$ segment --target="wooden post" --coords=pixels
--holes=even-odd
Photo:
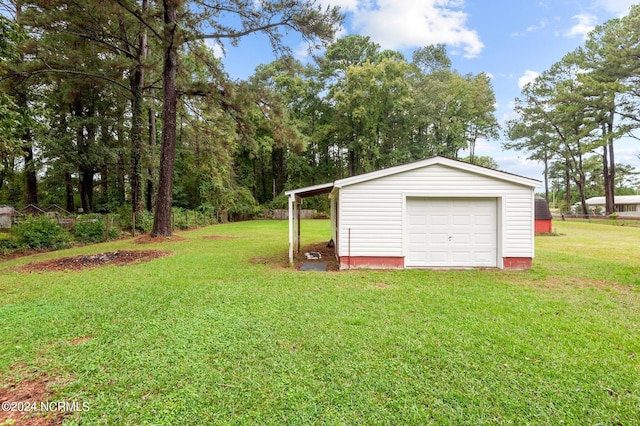
[[[135,211],[132,211],[132,236],[135,237],[136,235],[136,215]]]
[[[105,219],[105,241],[108,241],[109,239],[110,224],[109,223],[109,214],[106,214]]]

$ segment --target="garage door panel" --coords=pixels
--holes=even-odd
[[[426,216],[424,215],[410,215],[409,218],[409,225],[414,226],[422,226],[426,225]]]
[[[495,216],[483,215],[484,216],[479,216],[474,218],[474,226],[477,227],[495,227],[495,220],[496,220]]]
[[[435,226],[446,226],[449,222],[449,217],[446,215],[435,215],[435,214],[430,216],[430,225]]]
[[[428,260],[435,266],[446,266],[449,258],[449,253],[446,251],[442,251],[432,250],[432,251],[428,253]]]
[[[428,236],[430,236],[430,243],[436,245],[447,245],[449,241],[449,235],[445,233],[432,233]]]
[[[495,243],[495,234],[483,233],[477,233],[479,234],[475,234],[475,244],[478,245],[486,245],[493,246]]]
[[[457,247],[458,246],[462,245],[466,246],[472,242],[472,235],[468,233],[462,233],[458,234],[452,234],[451,237],[450,241],[452,245]]]
[[[409,236],[409,243],[413,245],[425,245],[426,243],[426,235],[424,234],[414,234]]]
[[[406,253],[406,266],[441,267],[454,267],[497,266],[497,199],[453,199],[407,198],[407,205]]]
[[[470,226],[472,222],[472,217],[468,214],[464,214],[466,215],[453,215],[452,218],[452,222],[454,226]]]

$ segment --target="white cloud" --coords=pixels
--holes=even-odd
[[[630,7],[638,2],[638,0],[597,0],[597,4],[601,7],[608,12],[622,16],[627,14]]]
[[[318,4],[322,4],[326,6],[339,6],[342,12],[353,12],[357,11],[361,3],[368,3],[367,1],[357,0],[319,0]]]
[[[596,16],[589,14],[577,14],[571,18],[578,21],[571,29],[564,33],[564,37],[569,37],[580,36],[584,37],[591,31],[595,28],[598,19]]]
[[[340,6],[344,12],[352,12],[351,20],[352,30],[360,34],[367,35],[375,42],[380,44],[383,49],[391,49],[398,50],[407,48],[420,47],[439,43],[463,49],[466,57],[477,57],[484,47],[477,32],[466,27],[467,14],[462,10],[463,2],[454,0],[322,0],[322,3]]]
[[[211,39],[205,39],[205,44],[209,49],[213,51],[213,53],[216,58],[221,59],[225,57],[225,53],[224,48],[217,40]]]
[[[539,31],[543,29],[548,26],[548,22],[546,19],[542,20],[537,24],[533,25],[531,25],[521,32],[515,32],[511,34],[511,36],[516,37],[521,37],[526,35],[529,33],[535,32]]]
[[[518,80],[518,85],[520,89],[524,88],[526,84],[533,82],[540,74],[538,72],[530,70],[526,70],[523,76],[521,76]]]

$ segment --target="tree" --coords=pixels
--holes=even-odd
[[[294,1],[280,0],[258,3],[249,0],[216,2],[197,0],[188,3],[183,0],[163,0],[162,5],[163,18],[162,29],[156,33],[163,48],[163,64],[162,79],[163,83],[162,136],[157,199],[151,236],[162,236],[171,235],[171,213],[173,177],[175,157],[177,89],[176,80],[179,67],[178,49],[184,42],[200,39],[230,40],[235,44],[242,37],[252,33],[263,33],[268,37],[276,52],[287,52],[287,47],[283,45],[281,29],[286,28],[300,33],[306,40],[318,42],[327,42],[333,37],[335,26],[342,20],[337,8],[327,8],[315,7],[315,0]],[[222,18],[234,18],[239,24],[235,27],[226,22],[233,22]],[[138,11],[130,10],[140,19],[144,19]]]
[[[406,116],[411,104],[409,83],[407,78],[410,67],[405,61],[392,58],[386,58],[377,63],[366,62],[360,65],[353,65],[347,68],[346,79],[343,88],[335,93],[333,97],[335,102],[336,124],[343,140],[347,141],[349,171],[349,175],[353,175],[395,165],[408,160],[409,156]]]
[[[492,169],[498,170],[499,166],[495,159],[489,156],[475,156],[473,163],[470,156],[463,158],[460,160],[466,162],[473,164]]]
[[[599,146],[595,132],[601,127],[592,110],[585,108],[590,89],[581,83],[579,76],[582,72],[581,68],[576,64],[572,55],[567,55],[534,81],[526,86],[523,91],[524,99],[516,99],[515,111],[519,114],[519,118],[508,123],[508,133],[513,142],[523,138],[524,142],[504,143],[505,148],[523,148],[532,153],[531,157],[539,160],[553,156],[567,166],[579,191],[583,214],[588,214],[585,198],[586,177],[584,167],[585,157]]]
[[[20,144],[18,135],[22,126],[22,115],[18,112],[18,108],[13,98],[6,93],[0,92],[0,190],[4,185],[5,181],[13,167],[13,160],[18,152]],[[0,62],[13,61],[19,59],[19,49],[18,44],[23,40],[23,36],[18,25],[0,14]]]

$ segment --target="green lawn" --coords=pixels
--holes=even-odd
[[[529,271],[357,271],[334,273],[304,273],[286,269],[287,222],[259,221],[214,226],[180,234],[185,241],[140,246],[126,240],[0,262],[0,383],[4,386],[45,374],[57,401],[87,402],[89,409],[66,417],[67,424],[389,424],[638,425],[640,420],[640,228],[583,223],[555,222],[556,236],[537,237],[534,267]],[[78,272],[20,273],[14,267],[32,261],[120,249],[157,249],[174,251],[173,255],[142,264],[120,267],[105,267]],[[303,243],[328,240],[328,221],[304,221]],[[233,239],[204,239],[205,235],[237,236]]]

